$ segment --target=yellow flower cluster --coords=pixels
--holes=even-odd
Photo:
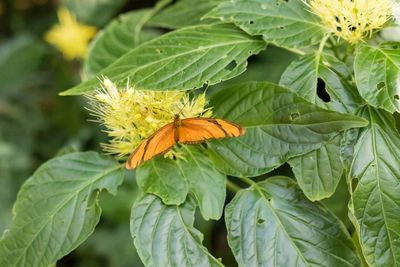
[[[391,17],[394,4],[391,0],[311,0],[310,3],[311,9],[315,14],[319,16],[323,23],[328,27],[338,36],[346,40],[350,43],[355,44],[365,37],[372,34],[373,30],[381,28]]]
[[[79,23],[71,13],[65,8],[60,8],[58,12],[59,24],[53,26],[51,30],[47,32],[45,36],[45,40],[59,49],[67,60],[71,60],[77,58],[83,58],[86,54],[89,42],[96,32],[96,27],[86,25]]]
[[[121,157],[131,153],[140,143],[164,125],[173,121],[174,115],[179,113],[181,118],[194,117],[210,117],[212,114],[210,109],[205,108],[206,102],[205,94],[201,94],[197,97],[191,100],[185,92],[167,91],[142,91],[134,89],[128,85],[122,90],[116,87],[114,83],[108,79],[104,78],[101,89],[97,90],[93,95],[88,95],[90,105],[89,109],[97,119],[96,121],[104,125],[107,133],[111,139],[108,144],[102,144],[105,151],[109,153]]]

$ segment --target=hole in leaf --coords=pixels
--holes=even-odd
[[[300,116],[300,113],[298,112],[294,112],[290,114],[290,120],[294,121],[295,120]]]
[[[260,217],[257,221],[257,224],[264,224],[265,222],[265,220],[261,218]]]
[[[229,64],[225,66],[225,70],[226,69],[230,71],[232,71],[237,65],[237,64],[233,59]]]
[[[248,22],[250,23],[248,24],[254,24],[254,21],[252,20]]]
[[[163,50],[161,49],[156,49],[156,51],[158,54],[162,54],[163,52]]]
[[[280,26],[280,30],[281,28],[282,30],[286,28],[284,26]]]
[[[249,49],[248,54],[252,55],[250,54],[253,54],[253,52],[254,51],[250,50]]]
[[[340,20],[338,16],[335,16],[335,18],[336,22],[340,22]]]
[[[354,26],[350,26],[349,24],[349,30],[353,32],[358,28]]]
[[[396,94],[395,96],[394,94],[394,99],[396,100],[400,100],[400,96]]]
[[[336,29],[338,32],[342,32],[342,28],[338,26]]]
[[[324,81],[322,79],[318,78],[317,85],[317,96],[323,101],[327,103],[331,101],[331,100],[330,96],[326,90],[326,85]]]
[[[377,90],[381,90],[385,87],[385,83],[383,82],[381,82],[377,84]]]

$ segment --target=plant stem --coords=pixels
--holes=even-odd
[[[231,191],[236,193],[237,192],[241,190],[242,188],[228,179],[227,178],[226,184],[227,188]]]

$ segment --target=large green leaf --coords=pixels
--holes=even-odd
[[[223,140],[217,140],[210,142],[210,152],[217,166],[226,173],[236,176],[256,176],[267,172],[279,166],[292,157],[307,153],[318,148],[336,136],[338,132],[350,128],[368,125],[365,120],[355,116],[335,112],[322,109],[297,96],[289,90],[270,83],[262,82],[251,82],[222,89],[211,97],[210,104],[215,110],[215,116],[233,121],[246,128],[246,134],[242,137]]]
[[[279,46],[295,47],[300,46],[306,46],[318,43],[326,31],[315,15],[309,11],[307,6],[303,0],[292,0],[288,1],[282,0],[233,0],[224,2],[207,14],[206,17],[215,18],[224,21],[232,22],[247,32],[252,35],[262,35],[265,40],[273,43]]]
[[[164,27],[170,29],[176,29],[193,25],[204,24],[214,20],[208,20],[201,18],[212,9],[222,2],[224,0],[180,0],[175,4],[167,8],[152,18],[148,23],[149,25],[156,26]]]
[[[170,205],[177,205],[182,204],[185,200],[189,191],[193,194],[195,200],[203,216],[206,220],[213,219],[219,219],[222,214],[225,201],[226,191],[225,183],[227,178],[218,171],[208,157],[198,148],[184,146],[178,153],[182,154],[185,160],[172,160],[168,158],[158,157],[145,163],[137,169],[136,176],[138,183],[144,192],[154,194],[160,197],[165,204]]]
[[[100,26],[105,24],[122,6],[127,0],[89,0],[91,1],[83,0],[62,0],[63,4],[77,17],[77,19],[86,23],[95,25]]]
[[[129,52],[98,74],[106,76],[119,85],[125,86],[128,80],[138,88],[145,90],[187,90],[201,87],[206,83],[210,85],[235,77],[245,71],[248,57],[259,52],[265,48],[265,43],[257,38],[249,36],[239,29],[230,24],[214,24],[188,27],[167,34],[143,44]],[[94,90],[99,83],[98,79],[94,78],[62,93],[64,95],[80,94]]]
[[[93,231],[100,217],[101,210],[97,202],[97,194],[99,190],[105,189],[111,193],[116,194],[118,185],[123,181],[123,171],[120,165],[110,158],[101,156],[94,152],[85,152],[83,153],[73,153],[53,159],[42,165],[26,182],[20,190],[14,209],[14,216],[11,228],[4,235],[0,242],[0,266],[14,267],[12,266],[31,267],[49,266],[81,244]]]
[[[312,201],[319,200],[330,197],[335,192],[343,173],[343,166],[340,157],[340,134],[332,140],[318,149],[301,156],[290,159],[289,162],[300,186],[306,196]]]
[[[131,224],[131,233],[139,255],[143,262],[147,266],[161,266],[165,267],[186,266],[200,266],[204,267],[213,266],[223,266],[219,261],[212,256],[202,244],[203,236],[198,230],[193,227],[195,211],[195,206],[192,200],[188,199],[185,203],[180,206],[166,206],[156,196],[150,195],[145,195],[135,203],[132,209]]]
[[[361,99],[356,92],[346,81],[351,75],[345,64],[336,59],[335,57],[318,52],[316,53],[307,55],[299,59],[292,62],[287,68],[281,77],[280,84],[292,90],[310,102],[331,110],[352,113],[361,103]],[[303,191],[310,200],[318,200],[329,197],[333,194],[341,178],[343,171],[343,166],[340,159],[340,136],[323,145],[321,148],[292,159],[289,162]],[[327,95],[323,101],[318,95],[317,90],[323,90],[323,88],[317,89],[319,78],[323,82]]]
[[[361,131],[354,150],[354,157],[349,174],[349,178],[354,186],[349,206],[351,211],[354,223],[359,234],[363,252],[368,263],[372,266],[400,266],[400,222],[399,218],[400,210],[400,196],[399,192],[400,184],[400,138],[399,134],[395,128],[393,117],[385,111],[377,110],[367,106],[363,109],[362,114],[370,120],[370,125]]]
[[[306,55],[299,59],[294,61],[290,64],[282,75],[279,84],[287,88],[291,89],[299,95],[310,102],[316,104],[321,107],[340,112],[352,113],[362,102],[361,98],[357,93],[355,88],[353,88],[348,84],[347,80],[351,79],[351,74],[346,65],[331,55],[322,54],[318,53]],[[329,95],[329,101],[324,101],[318,96],[317,91],[318,79],[322,80],[326,91]]]
[[[362,97],[371,105],[378,108],[382,108],[392,113],[395,111],[400,112],[400,106],[400,43],[396,43],[394,44],[384,44],[380,46],[373,46],[365,44],[360,46],[357,50],[354,63],[355,77],[358,89]]]
[[[226,206],[225,219],[228,231],[228,241],[237,261],[240,266],[283,266],[287,267],[314,266],[350,266],[359,267],[360,263],[351,239],[345,228],[339,220],[322,205],[308,201],[294,182],[289,177],[272,177],[263,182],[254,185],[248,189],[239,191],[231,202]]]
[[[209,158],[204,156],[204,153],[200,150],[194,147],[186,147],[186,162],[182,162],[182,167],[189,183],[189,187],[199,208],[202,215],[206,220],[213,219],[217,220],[222,216],[226,194],[226,176],[219,172]]]
[[[138,184],[144,192],[154,194],[160,197],[165,204],[171,205],[173,204],[178,205],[184,202],[189,191],[188,182],[185,176],[186,175],[180,167],[179,162],[162,156],[146,162],[137,168],[136,177]]]
[[[112,63],[120,57],[142,43],[154,38],[160,34],[155,30],[143,29],[143,24],[152,14],[152,9],[144,9],[142,10],[138,10],[126,13],[113,20],[103,31],[96,35],[95,39],[92,42],[84,65],[86,74],[90,77],[97,73]]]

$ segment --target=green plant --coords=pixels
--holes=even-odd
[[[392,1],[373,1],[367,6],[363,0],[337,1],[338,5],[324,6],[327,1],[277,0],[182,0],[172,4],[168,1],[160,1],[154,8],[128,12],[113,20],[94,39],[84,65],[86,81],[60,94],[65,95],[90,95],[92,100],[106,101],[108,86],[127,92],[132,87],[151,96],[170,101],[170,93],[145,93],[149,91],[182,91],[175,103],[182,104],[181,98],[191,98],[195,106],[204,91],[214,117],[231,120],[247,129],[243,137],[210,141],[203,145],[180,146],[168,157],[157,157],[145,163],[135,171],[125,171],[124,164],[126,158],[106,156],[96,152],[77,152],[60,155],[43,164],[24,184],[18,193],[12,225],[0,240],[0,266],[49,266],[76,248],[90,236],[100,218],[101,210],[98,196],[104,189],[115,196],[124,179],[136,179],[140,193],[132,208],[130,224],[135,247],[145,266],[224,266],[224,259],[218,259],[204,246],[202,233],[194,226],[197,207],[204,220],[220,220],[224,212],[229,246],[239,266],[396,266],[400,264],[400,226],[398,218],[400,211],[400,139],[395,119],[399,110],[400,44],[394,41],[388,42],[377,30],[395,23],[391,15],[395,5]],[[329,202],[343,179],[340,193],[346,196],[333,203]],[[119,120],[110,124],[105,123],[111,136],[120,142],[119,134],[111,134]],[[335,15],[351,5],[354,15]],[[146,110],[155,119],[154,105],[150,101]],[[226,205],[226,188],[235,194]],[[344,220],[347,206],[351,224]],[[129,111],[122,121],[131,122]],[[285,67],[283,74],[272,70]],[[247,63],[252,55],[258,61]],[[268,63],[275,56],[276,66]],[[111,115],[100,111],[100,118]],[[163,35],[159,28],[171,30]],[[293,174],[284,167],[288,162]]]

